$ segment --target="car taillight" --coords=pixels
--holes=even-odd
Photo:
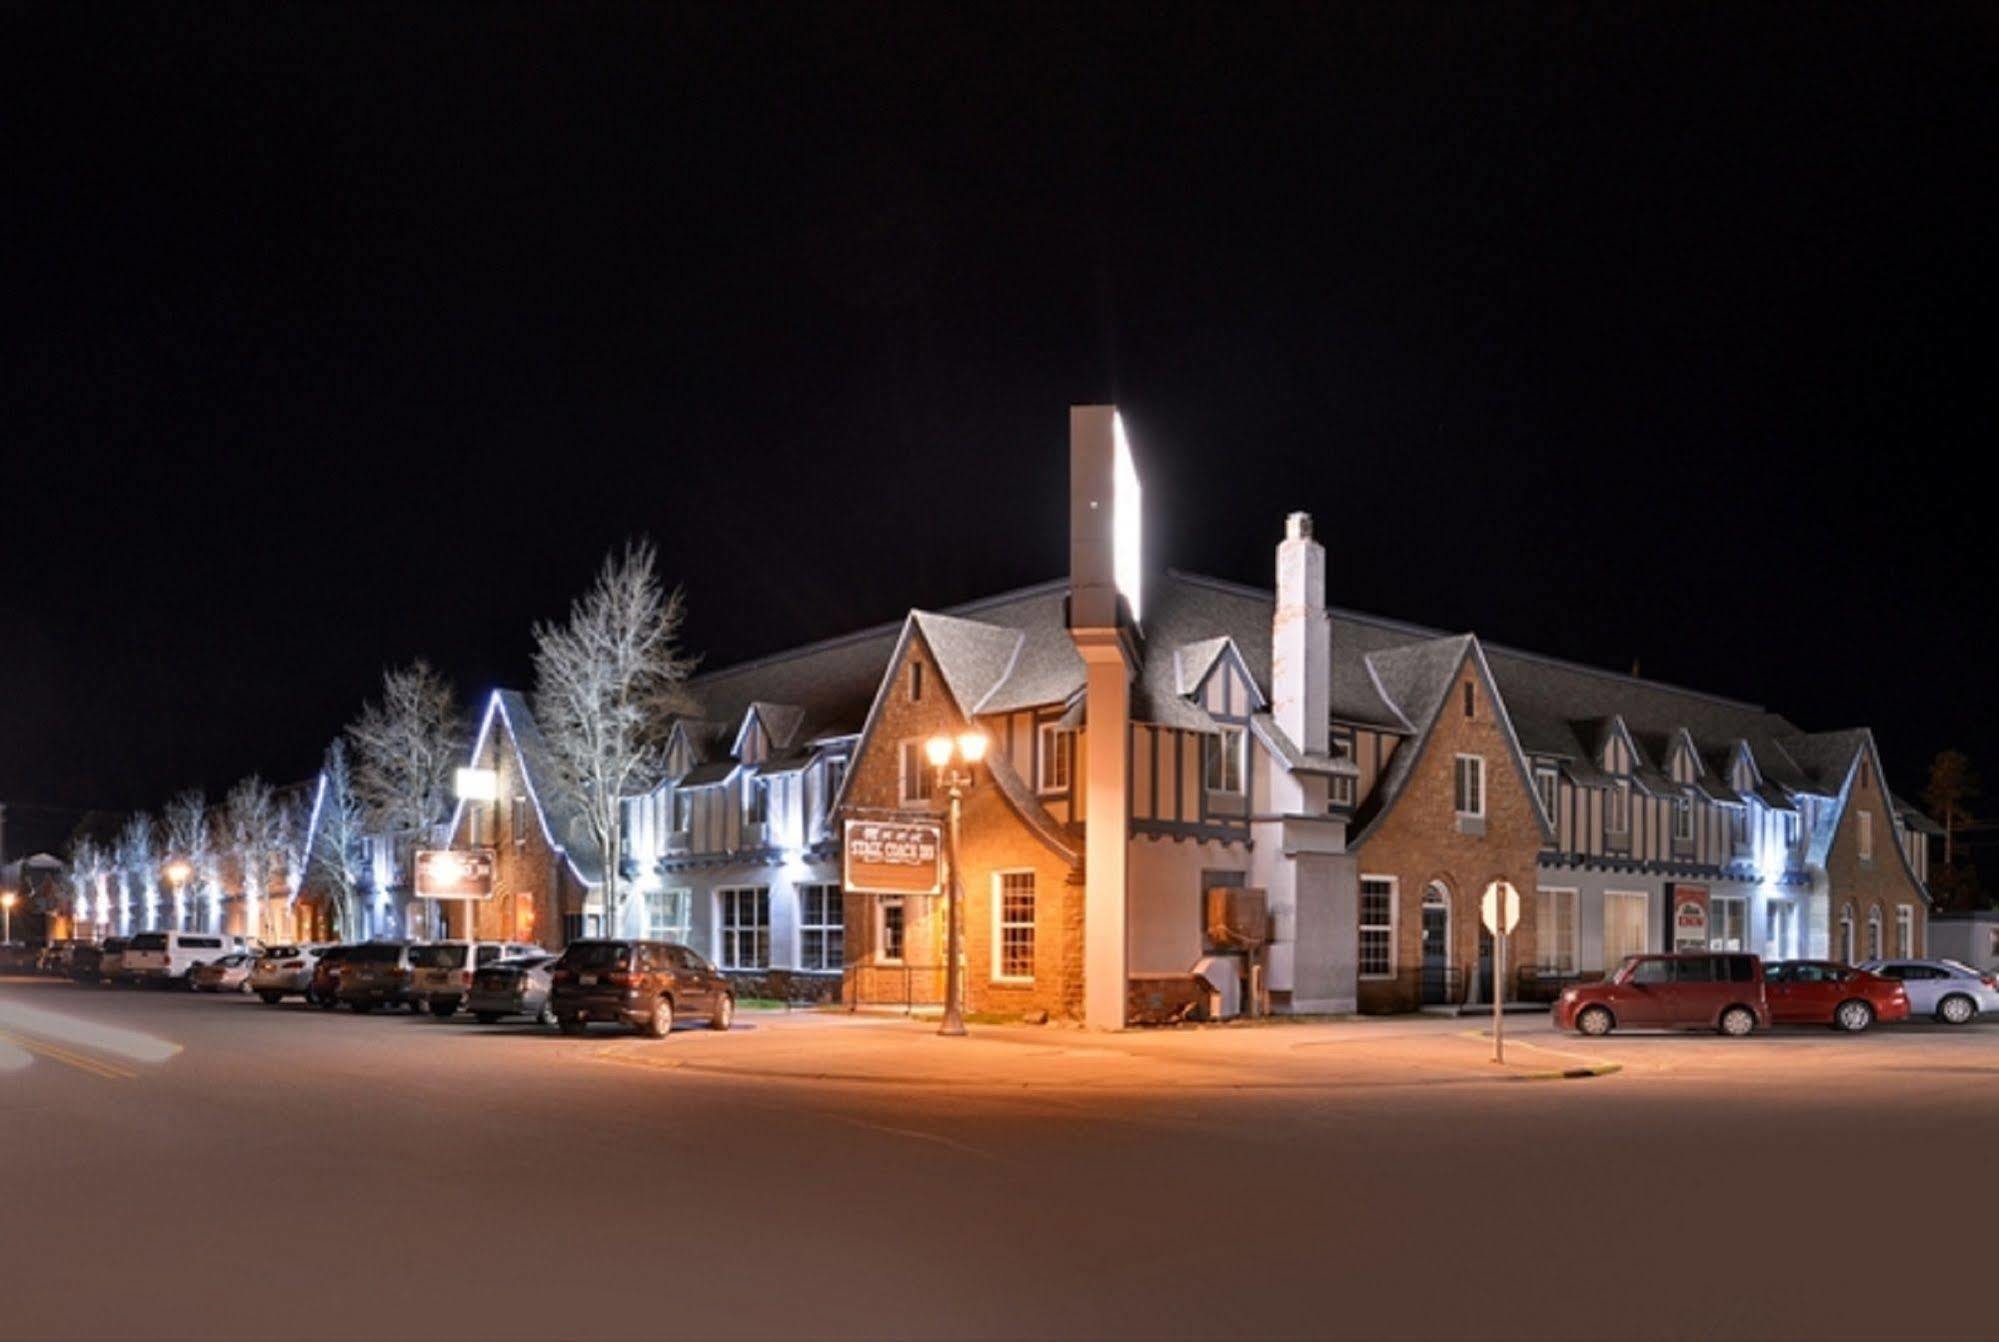
[[[401,979],[409,977],[411,972],[407,967],[394,967],[388,971],[390,977]]]
[[[638,980],[638,976],[630,972],[616,971],[604,976],[606,982],[614,986],[625,987],[633,986]]]
[[[459,986],[469,986],[472,980],[472,974],[468,971],[461,971],[456,974],[455,978]]]
[[[551,981],[557,984],[573,982],[576,976],[573,971],[565,969],[559,969],[552,972]]]
[[[284,962],[280,968],[290,970],[300,969],[304,967],[304,962],[295,960]]]

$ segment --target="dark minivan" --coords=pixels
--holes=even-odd
[[[666,1038],[679,1016],[705,1018],[712,1029],[727,1030],[732,1026],[735,1001],[730,982],[698,953],[680,944],[650,941],[595,939],[571,942],[554,967],[551,1005],[558,1025],[565,1034],[581,1034],[592,1020],[626,1024],[653,1038]]]
[[[1710,1029],[1739,1038],[1769,1024],[1762,961],[1751,953],[1701,953],[1631,956],[1601,982],[1574,985],[1564,989],[1553,1010],[1554,1026],[1599,1036],[1621,1028],[1658,1029]]]
[[[365,1013],[379,1006],[402,1006],[414,1011],[422,1005],[412,991],[413,968],[412,952],[418,948],[416,943],[401,941],[370,941],[350,948],[341,962],[336,990],[337,999],[356,1013]]]

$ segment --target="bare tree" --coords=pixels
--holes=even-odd
[[[202,882],[213,869],[213,848],[205,796],[198,788],[179,793],[167,803],[163,813],[164,855],[168,864],[184,866],[184,877],[173,884],[175,902],[174,921],[176,926],[185,926],[189,898],[199,898]]]
[[[355,795],[345,741],[337,738],[328,746],[320,776],[317,815],[305,859],[307,877],[324,888],[335,912],[338,935],[351,941],[361,935],[359,893],[363,875],[361,852],[365,821],[362,806]]]
[[[1945,749],[1933,759],[1924,793],[1924,801],[1932,817],[1944,828],[1946,839],[1944,861],[1947,867],[1955,864],[1955,833],[1971,819],[1967,805],[1978,796],[1978,781],[1968,758],[1956,749]]]
[[[447,819],[452,799],[451,785],[464,748],[464,720],[451,685],[420,658],[406,668],[385,671],[381,700],[365,704],[360,716],[346,731],[353,748],[353,788],[373,828],[407,847],[428,843],[435,828]]]
[[[605,932],[610,935],[622,918],[623,896],[619,888],[621,805],[626,798],[649,791],[663,776],[665,735],[672,715],[688,706],[684,685],[696,660],[681,653],[678,639],[684,616],[683,593],[664,590],[656,575],[654,551],[648,543],[629,544],[621,556],[607,556],[590,591],[573,603],[567,623],[535,625],[535,712],[552,757],[555,787],[583,814],[603,857]]]
[[[226,835],[226,849],[237,861],[241,877],[245,934],[254,937],[264,934],[262,912],[274,860],[280,856],[284,838],[282,820],[271,786],[254,774],[238,782],[228,794],[219,819]]]
[[[135,896],[140,896],[141,915],[137,924],[149,930],[155,926],[158,909],[159,852],[158,836],[152,817],[144,812],[137,812],[128,817],[119,835],[117,857],[122,902],[129,908]],[[131,924],[123,930],[132,931]]]
[[[84,925],[102,921],[105,899],[104,882],[110,868],[109,856],[94,838],[86,834],[72,840],[69,862],[69,874],[75,901],[76,914],[74,931],[80,936]]]

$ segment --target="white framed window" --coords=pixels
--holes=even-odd
[[[1694,836],[1693,814],[1691,800],[1683,795],[1672,799],[1673,815],[1673,838],[1679,842],[1690,842]]]
[[[722,967],[733,969],[762,969],[768,967],[770,950],[770,905],[768,887],[732,887],[718,890],[718,960]]]
[[[1332,774],[1329,779],[1328,789],[1329,805],[1335,807],[1351,807],[1355,803],[1356,778],[1348,774]]]
[[[1630,785],[1620,779],[1611,786],[1607,800],[1606,833],[1626,836],[1630,831]]]
[[[1856,931],[1853,907],[1849,904],[1842,907],[1839,919],[1839,936],[1840,958],[1844,963],[1851,964],[1856,963]]]
[[[1395,930],[1397,879],[1391,876],[1362,876],[1359,885],[1359,924],[1358,973],[1362,979],[1385,979],[1393,976],[1395,960]]]
[[[824,760],[822,769],[823,793],[820,803],[822,815],[830,819],[842,785],[848,762],[844,756],[831,756]]]
[[[1896,953],[1898,957],[1913,958],[1916,954],[1914,935],[1914,909],[1907,904],[1896,907]]]
[[[995,980],[1010,982],[1028,982],[1034,979],[1036,896],[1035,873],[1031,871],[1003,871],[994,874],[993,919],[993,976]]]
[[[1485,813],[1485,796],[1483,758],[1476,755],[1459,754],[1455,758],[1455,785],[1454,794],[1456,814],[1467,817],[1482,817]]]
[[[1783,816],[1783,824],[1784,842],[1787,847],[1796,847],[1799,841],[1800,829],[1800,815],[1796,812],[1786,812]]]
[[[1223,726],[1214,735],[1204,738],[1206,790],[1216,793],[1240,794],[1243,790],[1245,734],[1242,728]]]
[[[1644,891],[1605,891],[1604,970],[1613,970],[1628,956],[1647,953],[1651,946],[1650,896]]]
[[[686,944],[690,936],[692,893],[690,889],[679,888],[650,891],[644,897],[645,933],[646,939]]]
[[[1879,907],[1869,910],[1867,921],[1866,937],[1867,959],[1878,960],[1884,957],[1883,922]]]
[[[917,737],[901,741],[899,753],[899,784],[901,803],[907,807],[927,802],[933,794],[933,778],[924,750],[924,742]]]
[[[875,897],[876,937],[876,959],[888,963],[902,963],[906,956],[907,913],[905,898],[899,895],[880,895]]]
[[[1539,967],[1544,974],[1572,975],[1577,969],[1577,893],[1575,889],[1537,889],[1536,926]]]
[[[743,799],[743,821],[745,825],[765,825],[768,819],[770,781],[764,778],[754,777],[745,780]]]
[[[1038,730],[1038,791],[1045,794],[1067,792],[1071,786],[1075,737],[1074,732],[1053,722],[1041,724]]]
[[[1750,827],[1748,807],[1744,805],[1729,807],[1729,819],[1732,844],[1737,851],[1746,851],[1749,846]]]
[[[1856,812],[1856,830],[1859,858],[1864,863],[1872,862],[1873,854],[1873,828],[1872,815],[1870,811],[1863,809]]]
[[[828,971],[844,967],[844,921],[842,891],[838,884],[819,883],[799,887],[800,925],[800,969],[805,970]]]
[[[692,827],[693,794],[683,789],[675,787],[672,798],[672,829],[677,832],[690,832]]]
[[[1535,773],[1535,784],[1543,807],[1551,822],[1555,819],[1558,793],[1558,775],[1555,767],[1537,766]]]
[[[1745,896],[1713,895],[1710,899],[1709,949],[1741,952],[1749,949],[1747,938],[1747,923],[1748,901]]]

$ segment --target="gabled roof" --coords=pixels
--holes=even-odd
[[[1024,640],[1019,630],[926,611],[912,611],[910,619],[918,629],[956,703],[968,719],[982,701],[1005,679]]]
[[[1194,696],[1230,643],[1228,636],[1221,635],[1192,643],[1173,650],[1176,692],[1183,697]]]
[[[517,691],[495,690],[490,696],[468,759],[476,762],[493,732],[513,751],[546,841],[561,855],[580,881],[591,886],[602,884],[603,856],[589,825],[560,784],[552,754],[525,697]],[[461,821],[465,802],[456,802],[447,834],[455,834]]]
[[[772,752],[783,751],[793,744],[804,721],[804,711],[800,706],[759,700],[751,703],[745,711],[741,725],[732,740],[731,753],[740,755],[744,735],[753,721],[760,724]]]

